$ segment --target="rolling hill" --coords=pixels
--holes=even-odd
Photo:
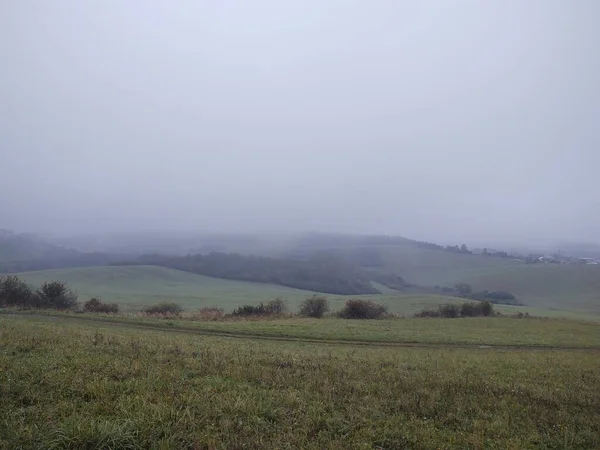
[[[24,272],[17,275],[35,287],[48,280],[59,280],[64,281],[77,292],[81,301],[97,296],[104,300],[119,303],[125,312],[136,312],[151,304],[163,301],[175,301],[189,311],[206,306],[219,306],[228,311],[243,304],[255,304],[278,297],[284,299],[291,311],[296,311],[300,302],[314,293],[306,291],[275,285],[219,279],[156,266],[103,266],[92,267]],[[388,305],[391,312],[409,316],[427,307],[434,307],[439,304],[460,301],[460,299],[436,295],[401,293],[376,285],[384,293],[377,295],[355,296],[327,295],[332,310],[340,309],[347,298],[369,298]],[[507,314],[517,311],[546,316],[584,318],[584,315],[566,311],[554,311],[540,307],[532,308],[497,305],[496,309]]]
[[[411,282],[422,285],[452,286],[457,283],[464,282],[471,284],[474,290],[509,291],[527,306],[585,312],[600,314],[600,265],[542,264],[526,264],[517,260],[466,254],[458,254],[436,250],[424,249],[407,246],[388,246],[380,249],[384,265],[380,270],[398,273]]]
[[[513,293],[527,305],[594,313],[600,315],[600,265],[561,265],[541,264],[539,265],[527,265],[507,267],[485,268],[462,273],[462,281],[469,283],[476,289],[507,290]]]
[[[504,290],[512,292],[535,313],[547,314],[550,309],[600,315],[600,265],[558,265],[550,264],[530,265],[514,259],[449,252],[439,248],[428,248],[421,243],[402,238],[333,235],[329,236],[315,235],[274,256],[285,258],[309,258],[321,252],[332,252],[347,261],[370,271],[400,275],[409,283],[424,286],[452,286],[459,282],[470,283],[475,290]],[[121,303],[125,308],[134,311],[147,304],[165,300],[174,300],[189,308],[218,304],[227,309],[247,303],[255,303],[278,297],[287,299],[291,308],[312,292],[278,285],[219,279],[162,267],[144,265],[115,267],[101,265],[110,263],[110,255],[81,253],[50,244],[31,236],[4,232],[0,237],[0,266],[24,268],[14,270],[54,269],[23,273],[23,277],[35,285],[50,279],[62,279],[77,289],[82,299],[94,296]],[[383,295],[370,294],[366,297],[375,297],[388,303],[392,312],[413,313],[419,305],[444,302],[442,297],[413,294],[400,294],[381,285],[373,284]],[[332,301],[341,303],[346,296],[327,295]]]
[[[408,245],[377,247],[381,255],[383,262],[382,270],[400,274],[408,281],[420,285],[446,285],[451,286],[458,282],[464,281],[464,278],[483,269],[491,271],[507,267],[522,267],[526,265],[514,259],[491,257],[472,254],[461,254],[438,250],[422,248]]]
[[[78,294],[81,300],[96,296],[104,300],[117,302],[123,306],[125,310],[135,311],[151,304],[163,301],[174,301],[189,309],[216,305],[230,308],[245,303],[264,301],[277,297],[288,299],[304,298],[307,292],[280,286],[256,283],[224,280],[156,266],[101,266],[94,267],[48,270],[18,273],[17,275],[32,285],[38,285],[47,280],[59,280],[67,282]]]
[[[0,263],[27,261],[52,256],[64,257],[65,256],[71,256],[73,252],[63,247],[49,243],[41,239],[34,235],[14,233],[10,231],[0,229]]]
[[[493,257],[474,254],[463,254],[450,252],[438,249],[424,248],[414,241],[399,239],[387,244],[364,244],[359,245],[352,241],[334,242],[328,247],[331,251],[350,257],[359,253],[378,254],[376,265],[371,269],[386,273],[394,273],[400,275],[410,283],[422,286],[453,286],[457,283],[464,282],[471,284],[475,290],[509,291],[516,295],[518,299],[539,313],[539,308],[545,309],[566,310],[600,315],[600,265],[536,264],[527,264],[516,259]],[[311,251],[317,251],[317,247],[304,246],[303,250],[306,255]]]
[[[506,267],[524,266],[525,264],[515,259],[495,257],[446,251],[443,247],[399,237],[316,235],[287,252],[284,256],[307,258],[323,252],[332,254],[354,262],[360,266],[386,273],[393,273],[401,276],[410,283],[424,286],[447,285],[452,286],[473,271]]]
[[[409,245],[377,247],[382,259],[382,266],[377,270],[400,274],[409,282],[424,286],[453,286],[457,283],[464,282],[471,284],[474,290],[505,291],[511,292],[524,304],[533,307],[587,312],[600,315],[600,265],[554,264],[526,264],[515,259],[501,258],[470,254],[459,254],[437,250],[419,248]]]
[[[269,284],[220,279],[157,266],[103,266],[79,268],[48,270],[18,273],[18,276],[34,286],[49,280],[59,280],[64,281],[77,292],[82,302],[96,295],[104,300],[119,303],[124,311],[133,312],[138,311],[149,305],[163,301],[174,301],[191,310],[206,306],[220,306],[226,310],[230,310],[244,304],[255,304],[279,297],[286,301],[290,310],[295,311],[302,300],[313,294],[313,292]],[[386,293],[377,295],[355,296],[327,295],[332,309],[340,309],[347,298],[374,298],[388,305],[391,311],[403,314],[412,314],[426,307],[456,300],[455,298],[434,295],[412,294],[403,294],[378,286]]]

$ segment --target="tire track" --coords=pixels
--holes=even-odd
[[[182,334],[245,340],[259,340],[279,342],[287,342],[342,346],[355,346],[381,348],[415,348],[448,349],[501,350],[546,351],[600,351],[600,347],[592,346],[561,346],[522,344],[460,343],[436,342],[394,341],[374,341],[319,338],[309,338],[290,336],[280,336],[247,332],[216,330],[211,330],[195,328],[173,327],[129,321],[119,321],[98,317],[83,317],[54,314],[43,314],[6,311],[0,311],[0,315],[23,318],[32,318],[40,320],[55,321],[62,320],[92,324],[118,328],[124,328]]]

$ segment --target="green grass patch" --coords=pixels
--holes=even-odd
[[[104,316],[36,311],[31,313],[22,313],[25,317],[29,316],[34,320],[69,320],[92,326],[99,325],[103,322],[115,324],[165,328],[173,330],[221,333],[251,337],[290,338],[310,340],[361,342],[372,343],[408,343],[460,345],[542,346],[557,347],[583,347],[600,348],[600,324],[595,322],[542,318],[479,317],[454,319],[436,318],[383,319],[379,320],[354,320],[334,318],[264,318],[245,320],[194,321],[171,317],[166,320],[140,316]]]
[[[195,322],[178,322],[177,326],[194,327],[199,329],[270,336],[293,337],[312,339],[351,340],[377,342],[403,342],[449,344],[537,345],[556,346],[585,346],[600,347],[600,326],[596,323],[554,319],[471,318],[451,319],[429,319],[355,320],[331,319],[294,319],[251,321]]]

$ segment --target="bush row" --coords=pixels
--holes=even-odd
[[[63,310],[67,310],[75,308],[78,304],[77,295],[66,286],[66,284],[60,281],[52,281],[43,283],[38,289],[34,290],[28,284],[21,280],[16,276],[8,276],[4,277],[0,277],[0,307],[12,307],[37,308]]]
[[[203,308],[192,314],[193,318],[202,318],[215,320],[226,317],[253,317],[280,316],[286,313],[286,303],[281,299],[277,298],[266,303],[260,303],[256,305],[243,305],[233,310],[230,314],[226,314],[222,308],[212,307]],[[375,319],[385,317],[387,313],[387,306],[379,304],[371,300],[361,300],[347,300],[343,309],[336,314],[338,317],[350,319]],[[316,294],[304,300],[300,306],[299,315],[303,317],[321,318],[330,310],[326,297]],[[143,312],[148,315],[161,316],[179,316],[183,310],[179,305],[172,303],[161,303],[145,309]]]
[[[33,308],[63,310],[73,310],[78,309],[84,312],[113,314],[119,312],[119,306],[115,303],[105,303],[95,297],[90,299],[81,305],[76,294],[63,281],[55,281],[45,282],[39,289],[34,290],[26,283],[15,276],[0,277],[0,307],[10,307]],[[387,308],[370,300],[348,300],[344,308],[339,312],[339,316],[346,318],[365,319],[381,317],[387,313]],[[278,298],[265,303],[261,303],[257,305],[242,305],[229,314],[233,317],[264,316],[276,316],[284,314],[286,310],[285,302]],[[316,294],[306,299],[300,306],[300,316],[319,318],[329,311],[328,301],[324,296]],[[143,312],[148,315],[179,316],[183,311],[183,307],[170,301],[147,307]],[[215,317],[225,317],[224,311],[219,308],[204,308],[198,313]]]
[[[230,314],[235,317],[258,316],[265,316],[280,315],[284,313],[286,309],[285,302],[281,299],[277,298],[270,301],[265,304],[261,302],[260,304],[256,305],[244,305],[239,307]]]
[[[435,317],[448,318],[471,317],[486,317],[494,315],[494,308],[492,303],[488,300],[484,301],[465,302],[461,304],[456,304],[452,303],[439,305],[437,309],[425,309],[415,315],[417,317]]]
[[[64,282],[58,281],[45,282],[39,289],[35,290],[15,276],[0,277],[0,307],[15,307],[66,310],[77,309],[92,313],[114,314],[119,312],[119,306],[115,303],[103,303],[99,298],[93,298],[80,305],[76,295]],[[282,316],[286,311],[285,301],[278,298],[268,302],[255,305],[242,305],[227,315],[222,308],[213,307],[203,308],[192,315],[196,318],[210,319],[214,320],[227,317],[247,317]],[[490,300],[464,302],[460,304],[444,304],[435,309],[425,309],[416,315],[416,317],[439,317],[448,318],[490,316],[494,315],[494,307]],[[351,299],[346,301],[344,307],[336,313],[337,317],[348,319],[376,319],[389,316],[387,307],[372,300]],[[299,311],[300,316],[305,317],[322,318],[329,310],[328,302],[325,296],[315,294],[302,302]],[[183,308],[176,303],[166,302],[145,308],[143,314],[166,317],[182,315]]]
[[[44,282],[38,289],[34,289],[16,276],[0,277],[0,307],[37,308],[35,309],[71,310],[77,309],[81,306],[78,300],[78,296],[63,281],[54,281]],[[87,312],[110,313],[118,313],[119,309],[118,305],[114,303],[102,303],[98,298],[93,298],[83,304],[82,311]]]
[[[445,294],[457,296],[472,300],[487,301],[496,304],[521,305],[521,302],[511,292],[505,291],[491,291],[486,290],[474,292],[472,286],[463,282],[455,284],[454,288],[435,286],[434,289],[439,290]]]

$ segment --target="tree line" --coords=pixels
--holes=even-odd
[[[435,286],[435,288],[444,294],[469,299],[481,301],[487,301],[491,303],[521,306],[522,304],[516,297],[515,295],[508,291],[490,291],[486,290],[478,291],[474,291],[471,285],[463,282],[462,283],[458,283],[452,288]]]
[[[215,252],[207,254],[197,254],[180,257],[160,255],[143,255],[132,261],[123,262],[122,265],[156,265],[218,278],[274,284],[300,289],[331,294],[351,295],[356,294],[376,294],[381,293],[371,285],[371,275],[350,262],[330,256],[317,255],[306,260],[299,260]]]
[[[119,313],[119,306],[115,303],[105,303],[97,298],[92,298],[82,304],[79,302],[77,293],[70,289],[65,282],[59,281],[48,281],[43,283],[39,288],[35,289],[16,276],[5,276],[0,278],[0,307],[13,307],[30,309],[48,309],[65,311],[68,310],[80,309],[84,312],[113,313]]]

